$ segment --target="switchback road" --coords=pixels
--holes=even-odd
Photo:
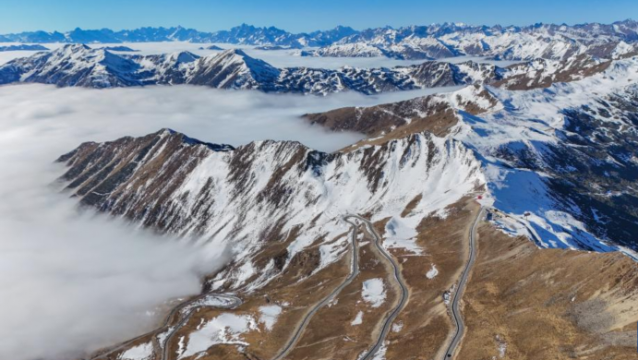
[[[336,297],[345,287],[349,285],[352,281],[359,273],[357,241],[356,242],[357,234],[357,224],[356,224],[348,219],[354,216],[347,216],[343,219],[350,224],[352,228],[351,231],[351,270],[349,276],[344,281],[327,296],[313,307],[305,316],[285,346],[272,360],[279,360],[284,358],[288,353],[295,346],[311,319],[317,312],[321,308],[326,305]]]
[[[359,216],[354,215],[352,216],[363,222],[371,235],[374,237],[374,243],[376,247],[387,260],[392,267],[395,281],[398,283],[401,291],[399,301],[398,303],[385,320],[380,333],[376,341],[371,348],[360,360],[368,360],[372,359],[382,346],[389,331],[394,321],[406,304],[409,297],[409,291],[402,277],[400,268],[398,264],[387,250],[383,246],[380,235],[376,231],[370,221]]]
[[[446,360],[452,359],[457,347],[461,340],[465,330],[464,322],[459,309],[459,302],[462,297],[467,281],[470,272],[476,259],[476,241],[475,236],[476,228],[483,215],[484,209],[482,206],[471,227],[469,236],[470,250],[469,257],[460,279],[457,289],[452,295],[451,310],[452,318],[455,324],[455,333],[445,353],[444,358]]]
[[[168,329],[172,318],[181,311],[189,306],[193,305],[187,315],[181,320],[179,325],[167,336],[162,345],[161,359],[168,359],[167,352],[169,342],[175,332],[188,321],[193,312],[202,307],[211,307],[232,309],[237,307],[242,304],[242,300],[234,295],[226,294],[219,294],[205,293],[199,295],[184,302],[175,307],[171,311],[166,317],[162,326],[152,331],[129,340],[98,354],[89,359],[92,360],[103,359],[110,355],[127,348],[140,339],[150,336],[154,337],[158,334]],[[208,297],[213,297],[224,300],[226,304],[207,305],[197,303],[204,300]]]

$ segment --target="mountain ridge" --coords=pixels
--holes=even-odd
[[[62,177],[68,193],[81,204],[176,237],[183,241],[196,241],[205,252],[208,247],[218,249],[221,238],[232,247],[233,261],[216,273],[207,275],[201,294],[177,306],[198,311],[179,311],[165,326],[93,356],[109,359],[127,358],[143,349],[145,358],[168,352],[167,359],[219,358],[272,358],[283,346],[301,318],[347,276],[352,252],[358,251],[360,272],[336,299],[320,309],[288,357],[312,359],[317,347],[336,356],[355,358],[367,352],[376,336],[374,330],[386,317],[397,296],[390,275],[371,245],[372,237],[355,229],[351,236],[341,214],[362,213],[383,237],[383,245],[401,265],[401,274],[410,290],[409,300],[388,334],[388,348],[378,351],[388,359],[401,359],[406,353],[436,357],[454,327],[447,315],[446,295],[454,290],[458,271],[464,263],[465,228],[478,212],[475,193],[485,191],[480,163],[474,152],[457,140],[442,138],[423,132],[345,153],[320,153],[294,141],[254,141],[229,151],[216,152],[203,145],[184,142],[185,134],[164,129],[142,137],[127,137],[104,143],[89,143],[57,160],[66,164],[67,171]],[[638,273],[632,260],[621,254],[539,248],[523,237],[514,237],[499,227],[507,216],[494,210],[492,220],[479,225],[480,258],[464,299],[472,299],[463,315],[467,324],[489,321],[497,332],[497,344],[507,343],[509,355],[537,351],[521,358],[544,359],[547,337],[571,347],[595,345],[578,353],[620,354],[619,359],[631,359],[632,343],[622,339],[634,339],[631,326],[637,317],[635,283]],[[501,351],[494,343],[494,329],[487,332],[471,329],[465,339],[488,357]],[[232,321],[255,321],[253,326],[230,333],[206,330],[215,325],[228,326],[224,316],[233,316]],[[214,308],[220,294],[232,293],[241,300],[235,309]],[[545,330],[536,344],[517,331],[528,329],[530,323]],[[376,304],[368,300],[370,282],[378,282],[384,292]],[[268,306],[279,313],[268,326],[259,316]],[[531,307],[552,315],[538,319],[536,312],[516,311]],[[498,315],[486,319],[483,310],[490,305]],[[566,327],[579,337],[560,336]],[[574,353],[556,346],[558,355]],[[425,348],[414,339],[429,339]],[[352,338],[354,342],[342,342],[343,335]],[[605,317],[604,327],[594,320]],[[508,330],[497,328],[504,322]]]
[[[637,160],[636,113],[638,101],[638,58],[612,62],[601,72],[570,83],[555,83],[544,89],[512,90],[476,84],[454,92],[366,108],[348,108],[343,116],[317,125],[363,132],[372,137],[335,153],[319,152],[293,141],[255,141],[232,148],[219,148],[166,128],[142,137],[126,137],[103,143],[88,142],[57,159],[67,166],[61,178],[69,195],[80,204],[201,246],[203,251],[228,243],[234,261],[206,278],[200,298],[232,293],[243,301],[235,310],[203,308],[175,315],[171,324],[115,349],[108,359],[127,358],[143,344],[145,358],[167,353],[166,359],[221,358],[273,358],[302,318],[348,275],[358,246],[360,272],[348,288],[316,314],[289,357],[313,359],[318,350],[332,358],[359,358],[373,342],[375,331],[398,299],[392,272],[384,267],[366,232],[349,231],[343,214],[361,214],[383,238],[382,244],[397,261],[409,290],[407,303],[388,334],[388,346],[378,352],[388,359],[423,356],[436,358],[454,327],[447,314],[446,296],[457,288],[457,275],[466,259],[468,226],[485,207],[492,216],[478,226],[480,250],[465,298],[466,340],[487,358],[498,357],[504,343],[513,358],[547,359],[547,339],[554,341],[552,359],[615,353],[619,359],[632,359],[636,305],[635,225]],[[224,316],[255,324],[226,336]],[[383,302],[368,302],[371,281],[383,288]],[[280,315],[270,324],[260,324],[261,313],[274,307]],[[543,331],[536,341],[530,341],[526,331],[532,326]],[[440,113],[447,113],[442,127],[434,123]],[[494,309],[486,318],[484,308]],[[492,326],[484,331],[481,322]]]
[[[39,31],[0,35],[0,42],[45,43],[110,43],[164,41],[185,41],[197,43],[225,43],[256,46],[266,49],[302,49],[308,47],[317,47],[318,49],[298,51],[300,56],[351,56],[362,57],[381,56],[398,59],[426,60],[462,56],[480,56],[508,60],[530,60],[537,57],[555,60],[565,60],[576,55],[584,54],[607,59],[612,58],[620,52],[638,53],[638,22],[630,19],[609,24],[587,23],[574,25],[538,24],[526,26],[477,26],[454,23],[435,24],[427,26],[382,27],[358,31],[346,26],[338,26],[330,30],[294,34],[275,27],[257,27],[245,24],[226,30],[214,32],[204,32],[179,26],[168,28],[161,27],[114,31],[109,29],[85,30],[78,28],[64,33]]]
[[[502,226],[516,233],[525,233],[541,247],[562,247],[608,251],[613,248],[638,250],[638,245],[631,234],[638,223],[635,207],[638,199],[634,184],[638,173],[635,149],[637,144],[635,111],[638,97],[636,69],[638,59],[633,58],[611,64],[600,73],[569,83],[555,83],[547,88],[523,91],[492,87],[472,86],[453,92],[369,107],[352,107],[305,115],[306,121],[337,131],[358,131],[370,137],[352,147],[375,145],[411,132],[424,130],[461,141],[475,152],[484,165],[488,187],[493,194],[494,207],[512,215]],[[596,96],[588,96],[591,87],[597,87]],[[514,191],[519,187],[530,189],[529,193]],[[557,211],[565,213],[557,217]]]
[[[244,24],[225,30],[206,32],[180,26],[170,27],[144,27],[115,31],[108,28],[96,29],[86,29],[76,28],[67,32],[39,30],[5,34],[0,35],[0,41],[37,42],[102,42],[181,41],[210,40],[227,39],[234,43],[242,43],[254,45],[290,45],[291,38],[325,38],[327,41],[314,40],[317,45],[325,45],[349,36],[369,36],[368,34],[390,30],[398,30],[404,33],[441,35],[460,30],[486,33],[530,31],[542,29],[553,32],[558,31],[563,28],[581,31],[596,27],[600,33],[610,33],[625,34],[630,41],[638,39],[633,28],[638,23],[630,18],[609,24],[601,23],[583,23],[571,25],[561,24],[549,24],[537,23],[532,25],[522,26],[511,25],[507,26],[499,25],[471,25],[456,23],[443,23],[428,25],[416,25],[404,26],[396,28],[387,26],[360,30],[355,30],[347,26],[339,25],[332,29],[297,33],[291,33],[273,26],[267,27],[260,27]],[[253,35],[255,33],[261,34],[261,37],[240,37],[247,34]],[[266,38],[273,43],[265,43]]]
[[[417,65],[364,69],[345,67],[335,70],[301,67],[277,68],[238,49],[230,49],[203,57],[184,51],[176,53],[155,55],[121,54],[102,48],[93,49],[84,44],[69,44],[50,52],[40,52],[28,57],[16,59],[0,66],[0,84],[21,83],[36,83],[53,84],[60,87],[73,86],[100,88],[154,85],[174,85],[185,84],[202,85],[223,89],[253,89],[267,92],[313,94],[323,95],[344,91],[354,91],[369,95],[390,91],[410,90],[446,86],[477,84],[487,84],[507,88],[525,89],[546,87],[557,81],[566,82],[580,79],[604,71],[613,60],[597,60],[587,55],[582,55],[567,61],[546,60],[542,59],[503,67],[469,61],[457,64],[435,61],[428,61]]]

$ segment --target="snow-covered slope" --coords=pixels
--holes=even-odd
[[[468,84],[491,84],[504,87],[522,89],[548,86],[555,81],[569,81],[582,78],[600,72],[609,65],[609,61],[599,61],[585,55],[568,61],[538,60],[505,68],[470,61],[458,64],[430,61],[417,65],[400,67],[363,69],[348,67],[335,70],[306,68],[276,68],[237,49],[230,49],[217,54],[201,57],[188,52],[154,55],[117,54],[105,49],[93,49],[85,45],[67,45],[53,51],[37,53],[32,56],[14,60],[0,67],[0,85],[19,82],[54,84],[58,86],[77,86],[99,88],[135,86],[162,84],[186,84],[201,85],[227,89],[256,89],[268,92],[314,94],[324,95],[348,90],[366,94]]]
[[[588,39],[589,41],[582,43],[575,39],[557,35],[547,36],[531,33],[509,33],[495,34],[473,33],[454,33],[439,37],[430,36],[426,37],[416,37],[412,35],[397,42],[374,38],[364,41],[360,39],[344,39],[339,43],[304,53],[313,56],[353,57],[384,56],[397,59],[438,59],[459,56],[480,56],[506,60],[531,60],[537,58],[556,60],[566,60],[575,56],[586,55],[609,59],[636,52],[635,44],[628,44],[621,39],[611,38],[600,40]]]
[[[316,50],[306,51],[300,51],[300,56],[310,56],[355,57],[373,57],[386,56],[384,50],[376,46],[365,43],[349,43],[347,44],[336,44]]]
[[[64,33],[39,31],[0,35],[0,41],[34,43],[102,43],[168,41],[187,41],[201,43],[225,43],[266,46],[282,46],[290,48],[323,47],[310,53],[317,56],[385,56],[401,59],[420,59],[441,58],[466,55],[477,56],[488,56],[505,59],[530,60],[540,57],[545,59],[564,60],[575,55],[586,54],[597,57],[610,58],[626,51],[628,45],[636,51],[635,44],[638,40],[638,23],[632,19],[608,24],[590,23],[571,26],[550,24],[537,24],[523,27],[511,26],[474,26],[456,23],[435,24],[427,26],[412,26],[397,28],[384,27],[357,31],[349,27],[339,26],[330,30],[295,34],[273,27],[256,27],[245,24],[226,30],[209,33],[181,27],[155,28],[148,27],[131,30],[114,31],[109,29],[87,30],[78,28]]]
[[[33,82],[55,84],[59,86],[110,87],[162,84],[186,84],[203,85],[219,88],[246,89],[258,89],[270,92],[291,92],[321,94],[350,90],[370,94],[388,91],[417,89],[430,87],[455,85],[484,80],[462,72],[458,66],[445,63],[428,62],[421,65],[406,67],[370,69],[344,68],[337,70],[302,68],[277,69],[261,60],[252,58],[240,50],[230,49],[218,54],[202,57],[186,52],[162,55],[133,55],[115,54],[105,49],[92,49],[85,45],[67,45],[52,52],[39,53],[27,58],[16,59],[0,67],[0,84],[19,82]]]
[[[162,231],[188,236],[193,235],[205,242],[232,244],[241,273],[218,275],[219,284],[227,282],[236,288],[252,277],[254,286],[262,283],[254,278],[270,279],[285,267],[298,252],[317,242],[327,247],[322,251],[321,268],[336,261],[348,246],[346,237],[332,242],[348,228],[342,217],[350,213],[368,213],[375,220],[391,217],[400,217],[409,203],[413,201],[413,210],[401,220],[407,226],[417,226],[424,216],[435,214],[445,217],[445,208],[485,184],[479,162],[469,150],[459,142],[437,137],[427,133],[415,134],[378,146],[363,148],[353,152],[329,154],[312,150],[299,143],[267,141],[256,142],[234,149],[228,146],[202,143],[170,130],[163,131],[140,138],[125,138],[103,144],[87,143],[61,158],[70,168],[63,178],[82,204],[124,217]],[[292,231],[297,234],[286,250],[285,262],[275,266],[274,259],[258,268],[250,259],[272,238],[282,240]]]
[[[599,250],[603,251],[623,247],[638,249],[635,235],[638,231],[638,120],[638,58],[607,62],[603,71],[569,83],[555,83],[547,88],[522,91],[513,91],[500,88],[474,86],[455,92],[367,108],[347,108],[305,116],[312,122],[337,130],[355,130],[375,137],[361,143],[378,143],[405,133],[423,129],[460,141],[475,151],[482,162],[489,190],[483,201],[486,205],[493,206],[507,215],[498,221],[508,231],[527,234],[540,246]]]
[[[379,44],[374,41],[370,42],[363,41],[353,42],[338,43],[317,49],[311,50],[305,50],[300,52],[300,56],[335,57],[378,57],[383,56],[396,59],[409,60],[434,59],[449,58],[462,54],[435,38],[430,37],[426,38],[415,37],[411,37],[399,43],[395,44]]]
[[[576,82],[555,84],[545,90],[533,90],[522,92],[492,89],[494,95],[504,106],[501,110],[482,114],[480,118],[464,113],[453,136],[477,151],[484,162],[490,190],[496,207],[510,214],[513,228],[525,224],[532,237],[542,246],[579,248],[603,250],[609,249],[604,242],[638,249],[635,235],[638,230],[638,186],[638,151],[638,124],[636,117],[638,98],[638,59],[613,62],[603,73]]]
[[[240,50],[227,50],[216,56],[212,57],[204,57],[195,62],[186,76],[186,82],[190,84],[211,86],[217,88],[231,88],[235,89],[260,88],[277,82],[280,75],[280,70],[261,60],[250,57]]]
[[[259,27],[244,24],[229,29],[216,32],[204,32],[179,26],[167,28],[161,27],[146,27],[130,30],[113,31],[109,29],[87,30],[78,28],[64,33],[56,31],[52,32],[38,31],[0,35],[0,41],[7,42],[56,43],[105,43],[138,42],[185,41],[199,43],[227,43],[253,45],[277,45],[293,47],[308,46],[321,46],[333,43],[338,40],[357,32],[350,27],[338,26],[334,29],[309,33],[294,34],[274,27]]]
[[[389,28],[370,29],[344,38],[331,45],[313,52],[317,56],[367,56],[365,51],[358,55],[347,44],[363,44],[378,48],[379,54],[400,59],[440,58],[458,56],[483,56],[511,60],[532,60],[538,58],[557,60],[565,60],[580,55],[588,55],[600,58],[612,59],[623,53],[636,52],[635,44],[638,39],[638,24],[634,21],[628,20],[610,25],[594,24],[586,24],[573,26],[546,24],[539,24],[525,27],[473,26],[462,24],[437,24],[429,26],[412,26],[395,29]],[[363,45],[356,48],[363,49]]]
[[[60,86],[80,86],[101,88],[119,86],[132,86],[140,84],[140,79],[136,74],[141,70],[141,66],[130,59],[116,55],[104,49],[92,49],[84,45],[69,45],[51,52],[41,52],[27,58],[17,59],[8,63],[0,68],[0,83],[23,82],[51,83]]]
[[[415,132],[426,131],[441,136],[448,134],[450,129],[458,123],[458,110],[477,115],[484,112],[494,110],[502,106],[489,90],[480,85],[473,85],[458,91],[442,94],[436,94],[389,104],[382,104],[370,107],[353,107],[337,109],[321,113],[305,114],[304,118],[312,124],[318,124],[328,128],[333,131],[354,131],[363,133],[371,137],[363,142],[377,141],[385,141],[389,137],[403,136],[407,132]]]

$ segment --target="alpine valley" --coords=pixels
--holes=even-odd
[[[159,128],[149,134],[95,142],[89,140],[56,156],[61,176],[56,180],[80,211],[94,210],[209,251],[224,243],[230,259],[221,269],[203,276],[201,293],[166,302],[152,329],[133,338],[77,355],[86,360],[305,359],[459,359],[635,359],[638,311],[638,23],[628,20],[608,24],[508,26],[476,26],[453,24],[357,30],[347,27],[301,34],[246,25],[212,34],[184,28],[145,28],[119,31],[77,29],[66,33],[41,31],[0,36],[1,41],[64,45],[0,64],[0,84],[19,88],[30,82],[106,93],[108,88],[171,86],[178,90],[189,85],[233,91],[258,91],[277,96],[321,95],[327,98],[357,93],[361,96],[443,87],[451,89],[402,101],[297,114],[299,122],[324,132],[356,132],[364,139],[333,152],[318,151],[296,141],[259,140],[232,146],[175,129]],[[421,62],[393,67],[323,69],[307,67],[277,68],[229,43],[304,57],[384,57]],[[187,51],[155,54],[120,51],[97,44],[159,42],[191,42],[216,47],[203,57]]]

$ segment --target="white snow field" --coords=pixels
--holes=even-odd
[[[378,308],[385,302],[386,298],[386,291],[384,283],[381,278],[375,278],[364,281],[362,287],[362,297],[364,301],[368,303],[374,308]]]

